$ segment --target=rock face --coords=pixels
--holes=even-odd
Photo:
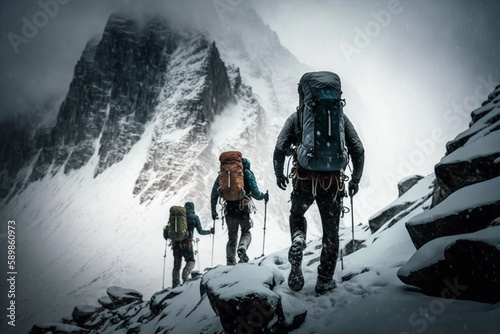
[[[21,116],[0,124],[0,199],[21,190],[26,182],[26,178],[30,175],[33,163],[35,162],[41,149],[50,142],[50,138],[51,130],[54,125],[57,114],[57,109],[61,101],[53,100],[44,106],[27,115]]]
[[[435,167],[436,180],[441,192],[440,198],[435,201],[434,206],[455,191],[468,185],[491,179],[500,175],[499,161],[500,153],[500,112],[500,86],[497,86],[480,108],[473,111],[469,129],[461,133],[453,140],[447,143],[447,151],[446,155]]]
[[[75,67],[74,77],[67,95],[61,106],[55,126],[52,130],[50,141],[41,151],[29,180],[37,180],[49,173],[56,174],[62,166],[66,174],[87,164],[97,149],[99,160],[94,172],[96,176],[112,164],[119,162],[135,143],[141,138],[145,125],[153,115],[160,91],[164,84],[169,55],[174,51],[179,41],[179,37],[169,29],[164,21],[152,19],[142,28],[137,22],[114,14],[109,19],[101,39],[94,38],[88,42],[80,60]]]
[[[190,168],[188,162],[201,155],[208,150],[209,146],[208,128],[215,115],[219,114],[228,103],[234,101],[234,96],[225,65],[221,60],[215,44],[210,42],[203,35],[195,35],[178,47],[174,53],[170,64],[171,68],[167,75],[167,84],[161,95],[161,101],[158,107],[158,118],[156,122],[153,137],[153,141],[148,151],[147,160],[137,180],[134,191],[135,195],[141,194],[141,202],[150,199],[159,191],[165,191],[175,184],[186,170]],[[181,155],[186,159],[178,159]]]
[[[432,208],[413,217],[406,223],[406,227],[414,244],[418,250],[412,258],[398,271],[398,277],[407,284],[417,286],[427,293],[446,298],[456,298],[495,303],[500,301],[500,273],[499,269],[500,257],[500,231],[497,226],[500,209],[500,85],[479,108],[472,112],[472,120],[469,128],[447,144],[447,153],[435,167],[436,182],[433,193]]]
[[[158,192],[173,188],[181,181],[186,171],[198,172],[203,169],[203,161],[193,167],[189,162],[210,154],[210,137],[208,132],[214,117],[230,104],[238,102],[243,109],[246,117],[255,122],[248,126],[258,126],[255,118],[259,119],[261,108],[252,95],[251,89],[243,84],[238,68],[228,68],[221,59],[217,46],[202,33],[194,31],[179,31],[171,27],[163,19],[148,17],[141,23],[114,13],[109,19],[101,38],[94,38],[88,42],[82,55],[75,67],[74,76],[65,99],[59,103],[52,121],[44,125],[39,119],[1,124],[0,146],[1,150],[0,177],[0,199],[20,190],[29,183],[60,172],[68,173],[92,162],[95,178],[112,165],[119,163],[137,142],[144,137],[147,126],[152,127],[151,142],[143,169],[137,179],[133,194],[140,196],[141,202],[154,198]]]
[[[435,167],[436,182],[432,203],[432,209],[417,216],[407,222],[407,228],[414,243],[417,248],[438,237],[473,232],[487,227],[493,219],[498,216],[500,201],[500,194],[498,190],[500,171],[500,86],[497,86],[480,108],[473,111],[470,127],[447,144],[447,153]]]
[[[203,278],[200,286],[201,294],[206,294],[214,311],[220,318],[221,323],[226,333],[251,333],[255,332],[274,333],[286,333],[285,317],[283,311],[280,296],[272,291],[275,286],[285,282],[283,277],[276,269],[248,264],[239,264],[235,267],[220,266],[207,273]],[[252,280],[246,279],[251,271]],[[260,281],[254,280],[257,275]],[[226,282],[233,282],[231,285]]]
[[[473,301],[495,303],[500,302],[500,227],[491,227],[478,232],[435,239],[421,247],[408,262],[399,269],[398,276],[404,283],[421,288],[423,292],[443,298],[475,300]]]

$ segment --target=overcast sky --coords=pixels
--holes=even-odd
[[[439,0],[327,1],[302,1],[296,0],[268,1],[256,1],[256,8],[263,18],[279,35],[282,43],[301,61],[319,70],[325,69],[335,71],[355,88],[364,105],[364,110],[358,110],[348,101],[345,111],[361,133],[367,149],[367,164],[371,171],[378,171],[364,178],[372,191],[379,191],[387,182],[372,178],[393,178],[395,182],[414,173],[427,174],[433,172],[433,167],[445,153],[445,144],[468,126],[471,111],[476,108],[500,81],[500,1]]]
[[[414,172],[428,173],[443,154],[445,143],[467,127],[470,113],[492,89],[493,82],[500,82],[499,61],[500,33],[500,1],[481,1],[451,0],[364,0],[338,1],[316,0],[251,0],[257,11],[279,36],[282,43],[302,62],[318,70],[330,70],[337,73],[357,91],[356,101],[348,101],[346,112],[369,144],[368,161],[375,170],[383,171],[386,165],[392,165],[391,173],[383,176],[398,179]],[[6,115],[32,109],[51,97],[61,97],[68,90],[74,67],[89,39],[103,31],[107,18],[112,11],[126,3],[136,11],[145,3],[147,8],[155,1],[95,0],[1,0],[0,22],[2,33],[0,47],[0,119]],[[238,10],[242,0],[205,0],[205,4],[225,3]],[[178,13],[189,12],[192,1],[176,1]],[[364,182],[374,181],[365,177]],[[353,108],[362,104],[364,108]]]

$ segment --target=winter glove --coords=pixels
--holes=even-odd
[[[348,188],[349,196],[352,197],[358,192],[359,188],[359,184],[353,181],[352,180],[349,184]]]
[[[267,190],[263,197],[266,204],[269,200],[269,195]]]
[[[168,240],[168,228],[166,225],[163,230],[163,236],[165,240]]]
[[[219,219],[219,217],[216,211],[212,211],[212,219],[215,220]]]
[[[215,234],[215,230],[213,226],[211,229],[210,227],[210,232],[211,234]]]
[[[284,175],[283,174],[281,175],[276,177],[277,186],[281,189],[284,190],[286,190],[286,187],[289,182],[288,178]]]

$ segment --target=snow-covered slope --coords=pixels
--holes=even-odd
[[[298,333],[329,333],[334,330],[343,333],[497,333],[500,314],[500,304],[469,301],[467,296],[474,296],[474,292],[462,293],[473,286],[462,285],[457,277],[438,282],[442,286],[437,295],[427,295],[401,282],[397,275],[410,275],[412,270],[445,259],[447,246],[464,239],[468,242],[488,242],[491,246],[480,248],[476,256],[481,256],[481,249],[497,252],[496,254],[483,254],[485,258],[498,259],[498,226],[477,233],[436,239],[423,246],[417,253],[407,227],[419,220],[432,220],[431,214],[445,207],[454,214],[465,215],[458,212],[470,203],[454,199],[466,192],[480,200],[482,189],[497,188],[498,176],[463,188],[431,208],[435,196],[441,196],[436,185],[437,176],[433,174],[421,179],[395,201],[373,216],[380,217],[382,212],[388,212],[386,221],[371,235],[367,234],[367,228],[357,226],[356,237],[364,240],[364,247],[339,259],[334,277],[338,285],[333,291],[319,297],[314,291],[317,268],[322,245],[320,240],[309,241],[304,252],[303,269],[306,284],[301,292],[292,292],[285,283],[290,269],[286,248],[245,264],[238,264],[234,267],[220,266],[205,273],[202,279],[196,279],[174,289],[168,288],[157,292],[148,302],[136,297],[124,305],[118,300],[112,303],[101,297],[102,308],[97,308],[97,297],[89,303],[95,306],[78,306],[73,313],[72,318],[65,318],[59,323],[41,324],[33,329],[45,333],[53,328],[77,330],[85,328],[92,333],[112,333],[129,330],[135,333],[218,333],[229,328],[259,329],[263,326],[278,331],[292,331]],[[472,275],[483,275],[486,266],[492,267],[494,275],[498,274],[494,263],[472,258],[463,258],[466,263],[477,262],[481,264]],[[343,244],[351,238],[350,230],[343,228],[340,233]],[[498,287],[498,278],[482,277],[494,287]],[[498,199],[498,194],[493,191],[486,191],[487,196]],[[459,256],[468,256],[466,250],[459,250]],[[109,297],[117,288],[113,287],[108,290]],[[223,306],[235,302],[229,310]],[[498,225],[498,218],[490,223]],[[460,264],[460,257],[453,260]],[[401,207],[402,202],[411,204]],[[401,208],[393,212],[392,207]],[[236,313],[238,317],[227,317]],[[440,253],[434,255],[436,248]],[[227,302],[218,304],[217,300]]]
[[[271,197],[267,218],[266,252],[280,250],[288,238],[287,213],[279,204],[287,202],[289,192],[274,193],[274,177],[272,173],[272,148],[279,129],[268,124],[281,124],[288,112],[279,113],[285,101],[294,107],[296,96],[294,83],[304,68],[280,44],[275,34],[253,13],[247,18],[240,18],[239,22],[255,28],[273,40],[273,49],[262,55],[268,44],[267,39],[251,41],[218,32],[178,31],[157,17],[137,23],[121,15],[111,15],[104,34],[89,41],[81,59],[75,67],[74,78],[66,98],[50,108],[52,117],[33,124],[34,120],[19,129],[9,124],[0,144],[8,149],[2,151],[1,219],[14,219],[17,223],[18,316],[17,329],[26,331],[35,322],[53,318],[76,303],[89,302],[104,293],[106,287],[114,284],[137,287],[147,299],[161,287],[165,245],[161,231],[167,220],[169,207],[193,200],[204,228],[211,226],[209,194],[218,170],[218,155],[222,150],[239,149],[249,158],[261,190],[270,189]],[[248,254],[253,258],[262,254],[264,204],[257,201],[257,213],[254,217],[254,241]],[[211,263],[211,239],[202,236],[198,245],[200,270]],[[214,263],[224,263],[227,232],[218,225]],[[166,257],[166,272],[172,269],[171,252]],[[5,251],[6,234],[1,231],[1,252]],[[311,225],[311,236],[319,235],[318,227]],[[263,71],[253,73],[257,60]],[[165,286],[170,286],[170,275],[166,276]],[[279,63],[285,54],[287,62]],[[272,75],[273,70],[284,76]],[[236,39],[239,45],[230,45]]]
[[[233,271],[230,267],[220,266],[217,271],[225,270],[229,273],[222,276],[211,271],[205,275],[218,279],[207,286],[220,290],[229,286],[223,297],[242,301],[245,295],[262,292],[262,282],[276,282],[271,291],[279,296],[287,326],[296,321],[294,333],[330,333],[334,331],[341,333],[418,333],[424,331],[430,333],[467,333],[471,331],[481,333],[497,333],[496,325],[500,312],[500,306],[452,299],[442,299],[424,295],[413,289],[408,288],[396,277],[396,272],[414,254],[415,250],[404,224],[430,204],[430,198],[389,228],[369,236],[365,242],[366,247],[338,260],[335,278],[338,287],[332,292],[319,297],[314,291],[318,261],[321,250],[321,240],[310,241],[304,253],[303,268],[306,282],[303,291],[293,292],[287,287],[286,280],[290,267],[287,258],[287,248],[246,264],[237,264]],[[136,301],[128,305],[115,308],[108,306],[92,312],[82,326],[90,329],[92,333],[114,333],[120,330],[133,329],[137,333],[220,333],[223,329],[219,318],[212,307],[208,297],[200,286],[201,280],[197,279],[176,288],[159,291],[150,301]],[[414,201],[426,197],[434,176],[430,175],[414,186],[421,191],[407,192],[405,200]],[[247,324],[240,319],[245,328],[258,328],[258,319],[263,319],[256,314],[255,321]],[[50,328],[54,323],[39,324],[39,328]],[[268,268],[264,271],[252,269],[252,266]],[[97,298],[89,303],[98,306]],[[69,324],[77,325],[68,319]],[[300,317],[306,312],[305,318]]]

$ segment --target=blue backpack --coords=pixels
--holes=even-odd
[[[301,142],[297,149],[297,156],[300,166],[311,171],[343,171],[348,163],[348,154],[345,141],[343,110],[346,101],[340,98],[342,93],[340,79],[336,73],[323,71],[305,73],[299,81],[299,106],[298,110],[299,126],[301,130]]]

